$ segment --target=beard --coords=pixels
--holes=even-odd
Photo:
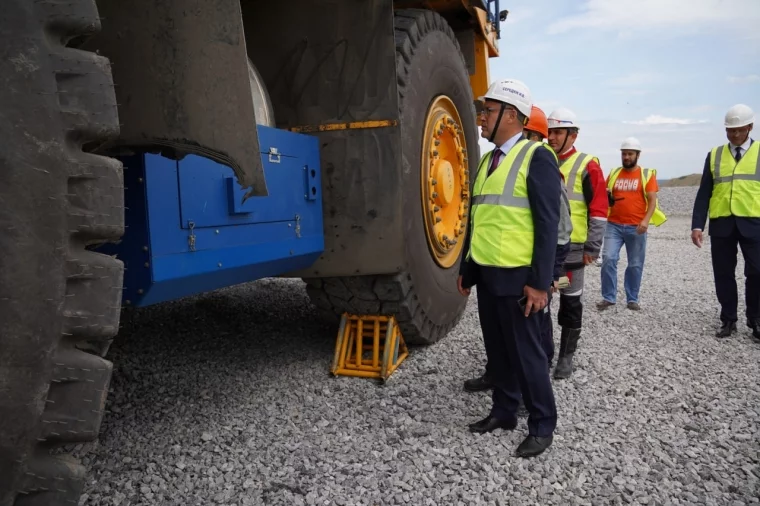
[[[637,159],[631,162],[623,162],[623,167],[626,169],[630,169],[634,168],[637,164],[638,159],[637,161]]]

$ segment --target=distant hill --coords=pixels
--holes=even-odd
[[[699,186],[701,180],[702,174],[691,174],[689,175],[681,176],[677,178],[662,181],[658,181],[659,187],[684,187]]]

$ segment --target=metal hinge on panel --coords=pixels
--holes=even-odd
[[[268,152],[269,156],[269,161],[272,163],[280,163],[281,159],[281,155],[279,152],[278,148],[274,147],[270,147]]]
[[[189,221],[188,224],[190,232],[190,234],[188,238],[188,242],[190,251],[196,251],[196,237],[194,234],[195,223],[193,221]]]
[[[296,214],[295,217],[296,224],[295,231],[297,237],[300,238],[301,236],[300,216],[301,215]]]

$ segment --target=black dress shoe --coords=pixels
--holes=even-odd
[[[722,322],[720,329],[716,333],[716,337],[728,337],[737,330],[735,322]]]
[[[536,456],[542,453],[552,444],[553,436],[551,435],[547,437],[538,437],[529,435],[518,447],[515,454],[520,457],[531,457]]]
[[[466,380],[464,383],[464,387],[466,391],[474,392],[488,390],[493,388],[493,384],[489,380],[485,373],[480,377]]]
[[[751,329],[753,333],[753,337],[757,339],[760,339],[760,319],[754,319],[752,320],[748,319],[747,322],[747,326]]]
[[[517,419],[500,419],[490,415],[483,419],[469,425],[469,431],[476,433],[486,433],[491,432],[497,429],[514,430],[517,426]]]

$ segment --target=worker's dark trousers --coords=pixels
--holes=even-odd
[[[735,227],[733,231],[727,238],[710,235],[713,270],[717,297],[721,307],[720,319],[725,322],[736,322],[738,301],[737,288],[735,273],[737,262],[738,245],[741,248],[745,264],[744,273],[746,277],[745,289],[746,315],[748,319],[760,319],[760,238],[755,237],[749,238],[741,236]]]
[[[529,414],[528,427],[530,435],[544,437],[551,435],[556,427],[557,413],[546,357],[541,337],[543,313],[533,313],[526,319],[518,304],[519,297],[498,297],[493,295],[481,284],[477,288],[478,309],[489,365],[488,370],[489,378],[494,385],[491,415],[501,419],[514,419],[521,394]]]
[[[552,294],[549,291],[547,305],[545,310],[541,315],[542,319],[541,328],[541,335],[542,345],[547,358],[548,367],[551,367],[554,355],[553,325],[551,311]]]

